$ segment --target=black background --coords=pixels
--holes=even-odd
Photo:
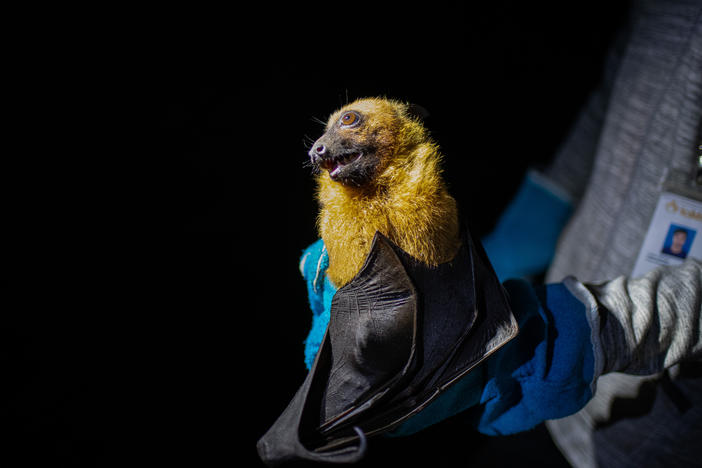
[[[96,47],[94,54],[107,53],[115,65],[102,68],[99,85],[86,85],[85,105],[100,111],[87,117],[105,133],[90,137],[90,158],[77,164],[88,175],[68,177],[55,195],[69,194],[49,207],[55,212],[47,231],[33,233],[44,253],[28,262],[5,283],[18,289],[18,313],[4,320],[0,338],[4,379],[2,401],[4,435],[0,456],[55,466],[99,466],[129,463],[259,466],[254,444],[282,411],[305,376],[303,342],[311,320],[298,262],[301,250],[316,239],[314,183],[305,162],[307,145],[321,134],[323,121],[337,107],[362,96],[385,96],[421,104],[431,113],[425,122],[445,154],[445,177],[475,235],[487,234],[528,168],[548,163],[599,77],[606,48],[625,16],[626,3],[598,1],[538,3],[501,0],[487,4],[442,3],[360,4],[244,4],[229,10],[156,9],[121,12],[107,49]],[[564,462],[547,441],[543,427],[524,435],[499,439],[484,437],[451,420],[408,439],[373,441],[365,466],[402,462],[489,466],[561,466]]]

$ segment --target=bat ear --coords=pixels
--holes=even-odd
[[[424,120],[430,116],[430,114],[427,109],[417,104],[409,103],[407,107],[407,113],[412,116],[417,118],[420,120]]]

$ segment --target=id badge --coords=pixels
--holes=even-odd
[[[653,269],[661,265],[676,265],[682,263],[688,258],[702,259],[702,191],[690,185],[683,182],[684,178],[680,175],[672,173],[664,185],[632,273],[632,277],[641,277]]]

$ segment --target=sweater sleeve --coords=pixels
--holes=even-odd
[[[689,258],[685,263],[672,267],[660,267],[639,278],[621,277],[601,284],[585,285],[569,277],[565,282],[573,294],[585,304],[591,329],[594,355],[594,377],[611,372],[620,372],[639,375],[654,374],[683,361],[702,359],[702,263]]]

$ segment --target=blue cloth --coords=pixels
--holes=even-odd
[[[525,278],[545,272],[553,257],[557,241],[562,230],[572,213],[572,205],[567,196],[534,171],[530,171],[525,177],[516,195],[501,215],[492,232],[481,241],[494,269],[501,281],[513,278]]]
[[[581,409],[592,396],[591,386],[594,372],[594,355],[590,338],[591,332],[585,313],[585,306],[560,283],[534,287],[522,280],[510,280],[504,284],[520,329],[518,336],[495,353],[465,377],[451,387],[429,406],[399,427],[391,435],[402,436],[411,434],[462,412],[479,432],[491,435],[511,434],[527,430],[547,419],[564,417]],[[307,285],[313,316],[312,326],[305,343],[305,364],[310,368],[324,335],[329,319],[332,299],[336,289],[326,278],[324,272],[328,264],[328,257],[321,239],[304,251],[301,263],[301,269]]]
[[[303,251],[300,262],[300,270],[306,282],[309,302],[312,313],[312,324],[305,342],[304,356],[306,368],[310,370],[325,333],[330,318],[331,304],[332,299],[337,289],[328,279],[325,273],[329,263],[329,259],[323,241],[320,239]]]
[[[592,383],[594,375],[594,355],[590,327],[587,320],[585,307],[561,282],[535,288],[523,280],[512,280],[504,283],[520,328],[520,334],[485,362],[484,374],[488,376],[484,386],[474,424],[480,432],[491,435],[512,434],[532,428],[547,419],[560,418],[578,412],[592,397]]]

